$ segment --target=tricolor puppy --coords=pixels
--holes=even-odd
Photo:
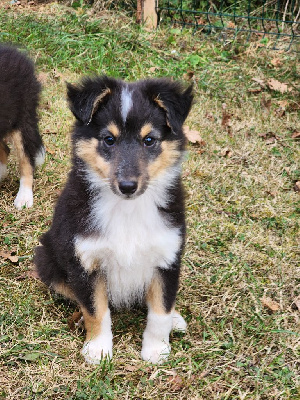
[[[7,160],[10,151],[7,142],[12,141],[14,145],[19,162],[20,174],[20,186],[14,203],[17,209],[33,206],[33,194],[32,190],[33,182],[33,174],[35,166],[43,164],[45,152],[38,128],[37,108],[38,104],[40,89],[40,85],[35,75],[33,62],[24,54],[12,46],[0,45],[0,181],[7,175]]]
[[[192,101],[192,88],[183,89],[182,85],[164,79],[146,80],[133,83],[128,83],[105,77],[85,78],[79,86],[68,85],[68,96],[71,109],[77,120],[72,138],[73,146],[73,166],[65,187],[57,203],[51,229],[41,237],[41,245],[36,248],[35,261],[40,279],[56,291],[76,301],[81,306],[86,330],[86,339],[82,352],[88,363],[99,363],[102,357],[112,357],[112,336],[109,305],[119,308],[145,300],[148,307],[147,325],[143,335],[141,358],[156,363],[166,359],[170,350],[169,335],[172,328],[185,329],[185,321],[175,310],[175,304],[185,232],[184,198],[181,181],[181,164],[185,143],[182,125],[189,112]]]

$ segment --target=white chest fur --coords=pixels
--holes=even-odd
[[[134,300],[140,299],[145,289],[150,282],[156,267],[167,268],[174,262],[181,245],[181,236],[178,228],[170,227],[160,214],[151,190],[147,190],[144,194],[133,200],[123,200],[107,189],[95,202],[92,213],[93,229],[94,233],[89,236],[76,236],[75,241],[75,250],[84,268],[89,272],[99,267],[105,274],[107,281],[107,286],[110,299],[115,306],[128,305]]]

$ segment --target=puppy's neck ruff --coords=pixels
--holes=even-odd
[[[109,297],[111,302],[117,307],[124,305],[128,307],[135,301],[141,301],[145,290],[152,280],[155,268],[169,268],[175,260],[182,243],[180,228],[172,227],[162,215],[158,207],[166,207],[168,200],[167,190],[178,176],[180,169],[173,168],[169,171],[165,171],[156,182],[151,184],[143,194],[132,200],[126,200],[113,193],[108,185],[102,184],[100,191],[94,198],[91,209],[89,226],[94,228],[87,236],[78,235],[75,239],[76,254],[80,259],[85,270],[91,272],[96,269],[100,269],[106,278]],[[93,176],[94,172],[88,171],[87,175],[91,184],[91,191],[94,192],[95,181],[90,180]]]

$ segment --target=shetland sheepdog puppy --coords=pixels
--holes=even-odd
[[[82,353],[88,363],[99,363],[102,357],[112,357],[113,337],[111,327],[110,306],[117,308],[128,307],[137,301],[145,301],[148,308],[147,324],[143,336],[141,356],[145,360],[155,363],[164,362],[170,352],[169,337],[172,327],[185,331],[186,323],[175,309],[175,305],[185,233],[184,195],[181,180],[181,166],[185,145],[185,137],[182,130],[182,125],[190,110],[192,102],[192,86],[184,89],[180,83],[162,79],[152,79],[129,83],[103,76],[83,79],[79,85],[67,84],[70,108],[76,118],[72,139],[73,151],[73,164],[65,187],[57,203],[51,228],[41,237],[41,244],[35,250],[35,262],[40,279],[53,290],[79,303],[83,315],[86,333],[86,339]]]
[[[7,161],[10,151],[7,143],[11,141],[13,142],[19,162],[20,174],[20,183],[19,190],[15,199],[14,203],[17,209],[25,207],[31,207],[33,204],[33,178],[34,168],[44,162],[45,150],[39,133],[38,126],[37,109],[40,90],[40,85],[35,75],[34,66],[33,62],[24,54],[14,47],[0,44],[0,182],[7,174]]]

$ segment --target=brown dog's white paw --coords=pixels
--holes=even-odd
[[[31,188],[24,186],[20,185],[20,188],[17,195],[15,201],[14,199],[14,204],[17,209],[20,210],[24,207],[27,208],[28,208],[32,207],[33,203],[33,193]]]
[[[81,352],[84,357],[86,362],[90,364],[99,364],[102,360],[106,358],[111,359],[112,357],[112,335],[101,334],[93,339],[86,342],[83,347]]]

